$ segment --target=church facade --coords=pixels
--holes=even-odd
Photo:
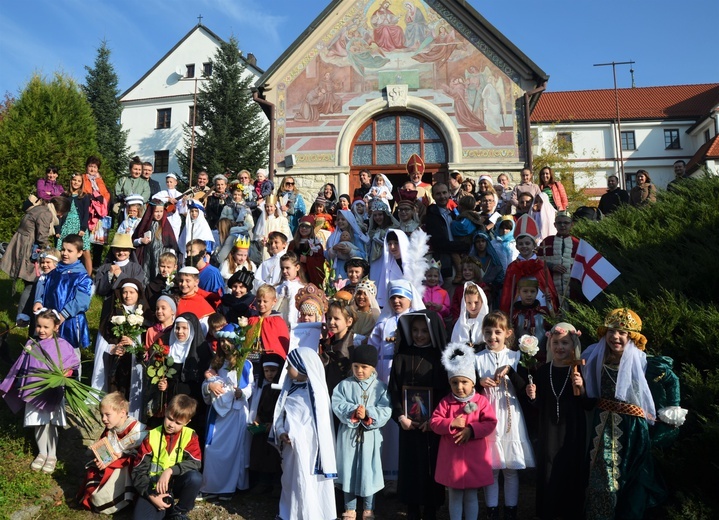
[[[427,164],[426,182],[433,175],[442,180],[453,169],[475,177],[480,173],[518,172],[526,161],[526,137],[529,133],[528,117],[549,77],[467,3],[454,0],[334,0],[258,80],[256,97],[272,124],[270,154],[277,176],[292,175],[302,190],[310,192],[321,182],[336,182],[340,193],[350,193],[359,185],[358,176],[361,169],[387,174],[394,183],[406,180],[405,164],[412,154],[419,154]]]

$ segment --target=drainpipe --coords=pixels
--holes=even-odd
[[[275,105],[264,98],[264,91],[270,89],[265,89],[265,86],[262,86],[253,91],[253,100],[260,105],[260,107],[269,120],[269,159],[268,164],[269,179],[274,181],[275,174],[274,157],[275,135]]]
[[[546,80],[540,86],[532,90],[524,92],[525,122],[525,137],[526,167],[532,170],[533,163],[532,146],[530,112],[530,98],[534,95],[546,90],[547,82]]]

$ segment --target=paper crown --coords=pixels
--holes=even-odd
[[[417,154],[412,154],[409,159],[406,165],[407,174],[411,175],[415,173],[420,173],[418,174],[423,175],[425,171],[425,164],[422,158]]]
[[[612,311],[607,315],[604,322],[604,326],[611,329],[622,330],[628,332],[641,332],[642,326],[642,322],[639,316],[632,310],[624,308],[620,308]]]
[[[374,282],[368,278],[363,278],[357,285],[355,289],[355,295],[359,291],[363,291],[376,297],[377,291],[376,286]]]
[[[441,261],[436,260],[432,258],[428,260],[428,270],[432,269],[436,269],[440,271],[441,271]]]
[[[533,218],[526,214],[524,214],[516,221],[516,225],[514,231],[514,236],[515,240],[522,236],[530,236],[536,241],[539,234],[538,228],[536,223]]]
[[[250,237],[242,236],[243,235],[239,236],[234,245],[236,248],[241,249],[249,249],[251,242],[249,238]]]

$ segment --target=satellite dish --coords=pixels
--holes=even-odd
[[[175,73],[179,76],[183,76],[183,69],[181,65],[178,65],[175,70]]]

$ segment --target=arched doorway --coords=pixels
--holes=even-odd
[[[424,182],[431,182],[433,173],[446,174],[448,158],[447,145],[442,135],[434,124],[429,122],[426,118],[410,112],[392,112],[377,115],[363,124],[353,138],[350,156],[350,195],[360,186],[359,170],[366,169],[373,173],[382,173],[387,175],[396,190],[407,180],[406,164],[410,156],[415,153],[424,159],[426,167]]]

